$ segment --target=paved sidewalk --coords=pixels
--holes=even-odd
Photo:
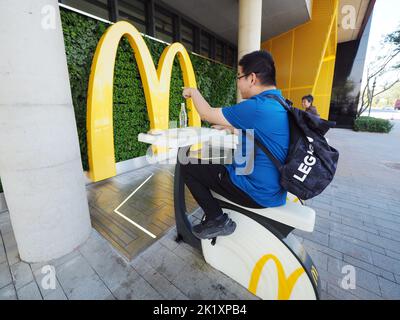
[[[400,121],[396,121],[395,126],[390,134],[363,133],[342,129],[335,129],[328,133],[329,142],[340,151],[339,163],[335,179],[323,194],[306,203],[317,211],[315,231],[310,233],[296,231],[295,234],[303,239],[303,244],[312,257],[317,266],[322,282],[324,292],[323,297],[327,299],[400,299]],[[345,290],[341,284],[348,271],[342,268],[347,265],[354,266],[356,274],[356,288]]]
[[[338,129],[332,130],[328,135],[331,144],[340,150],[340,162],[335,179],[323,194],[306,203],[317,211],[316,227],[314,233],[295,232],[315,262],[322,280],[322,299],[400,299],[400,122],[398,121],[393,132],[388,135],[383,134],[357,133],[350,130]],[[126,261],[95,229],[86,243],[71,253],[59,259],[42,264],[28,264],[20,261],[8,214],[3,212],[0,216],[0,299],[257,299],[238,284],[206,264],[201,256],[185,243],[177,244],[174,240],[174,229],[170,230],[165,236],[131,261]],[[49,263],[55,267],[57,280],[56,289],[43,290],[41,268]],[[341,283],[346,274],[342,268],[347,265],[354,266],[356,274],[356,289],[342,289]],[[192,219],[198,219],[201,214],[200,209]]]
[[[20,261],[14,237],[9,227],[9,214],[0,214],[0,224],[3,242],[0,242],[0,300],[7,299],[35,300],[100,299],[104,300],[115,299],[169,299],[173,300],[202,299],[224,300],[229,299],[258,299],[238,284],[208,265],[196,251],[184,243],[178,245],[174,240],[175,235],[174,228],[144,252],[131,261],[126,261],[94,228],[87,242],[71,253],[61,258],[44,263],[36,264],[30,264]],[[54,289],[44,289],[47,281],[43,278],[49,274],[46,265],[54,266],[57,281]]]

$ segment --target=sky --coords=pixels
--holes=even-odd
[[[388,47],[387,45],[382,49],[383,40],[386,35],[400,29],[400,0],[376,0],[372,18],[371,27],[369,36],[368,45],[362,83],[362,88],[367,84],[367,72],[369,67],[374,64],[378,56],[384,55],[385,51]],[[392,71],[386,73],[377,79],[377,88],[383,88],[384,86],[394,82],[400,75],[400,71]],[[400,63],[400,56],[399,56],[392,61],[395,63]]]
[[[381,52],[379,43],[383,40],[384,36],[396,30],[400,29],[400,0],[376,0],[376,2],[373,14],[368,46],[367,59],[366,64],[369,64],[370,62],[375,60],[377,55]]]

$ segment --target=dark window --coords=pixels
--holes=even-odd
[[[119,20],[127,20],[133,24],[140,32],[145,33],[146,31],[146,23],[145,4],[143,1],[137,0],[118,0]]]
[[[61,2],[66,5],[82,11],[104,19],[109,20],[108,5],[108,1],[106,0],[62,0]]]
[[[233,47],[228,46],[226,52],[226,64],[230,66],[233,66],[234,64],[234,55],[235,53],[233,49],[231,48]]]
[[[224,44],[222,42],[217,40],[216,43],[216,52],[215,59],[220,62],[224,62],[224,55],[223,51],[224,47],[223,48]]]
[[[201,35],[201,42],[200,46],[201,46],[200,50],[200,54],[207,57],[210,57],[210,35],[204,32],[202,32]]]
[[[188,51],[194,51],[194,26],[189,23],[185,21],[182,21],[181,24],[181,41],[185,47]]]
[[[173,32],[174,28],[173,19],[174,21],[172,14],[163,9],[158,6],[155,6],[155,37],[164,41],[171,43],[173,42]]]
[[[206,31],[202,30],[202,27],[194,22],[189,22],[177,12],[172,12],[160,5],[154,4],[154,26],[151,19],[153,10],[149,8],[147,0],[116,0],[59,0],[59,2],[84,12],[113,22],[118,15],[118,20],[126,20],[133,24],[141,33],[148,33],[159,39],[169,43],[176,41],[180,41],[188,51],[199,53],[204,56],[218,61],[231,66],[235,66],[237,52],[235,48],[222,40],[217,40],[214,35]]]

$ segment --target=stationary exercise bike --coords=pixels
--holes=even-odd
[[[276,299],[317,300],[320,295],[320,281],[317,269],[302,245],[292,233],[294,229],[312,232],[314,228],[315,218],[315,211],[304,205],[295,196],[288,194],[287,204],[279,207],[255,209],[243,207],[213,192],[213,196],[218,200],[223,210],[237,225],[236,229],[233,234],[206,240],[200,240],[192,234],[192,226],[187,216],[185,201],[185,188],[181,172],[181,164],[177,161],[174,177],[174,197],[177,240],[185,242],[201,251],[207,263],[236,281],[260,298],[269,300]],[[187,138],[185,143],[175,144],[179,149],[178,154],[188,154],[191,145]],[[151,143],[152,139],[139,138],[140,141]],[[203,128],[209,130],[213,129]]]

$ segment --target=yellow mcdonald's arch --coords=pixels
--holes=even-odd
[[[122,37],[126,36],[134,52],[143,86],[151,129],[168,129],[169,119],[169,99],[171,72],[174,59],[177,54],[183,74],[183,80],[186,87],[197,87],[194,71],[189,55],[183,45],[179,43],[174,43],[165,48],[161,56],[156,70],[150,53],[141,35],[133,25],[124,21],[116,23],[108,28],[101,38],[97,46],[92,65],[89,83],[87,105],[87,128],[89,172],[92,181],[99,181],[116,175],[113,129],[113,85],[114,67],[118,45]],[[187,99],[189,114],[189,126],[201,126],[201,121],[191,99]]]
[[[278,282],[278,300],[287,300],[289,299],[294,286],[298,279],[304,272],[304,268],[297,268],[287,279],[282,265],[278,258],[271,254],[268,255],[265,255],[259,259],[254,268],[252,272],[248,289],[251,292],[256,295],[257,288],[264,265],[270,260],[274,261],[277,270]]]

